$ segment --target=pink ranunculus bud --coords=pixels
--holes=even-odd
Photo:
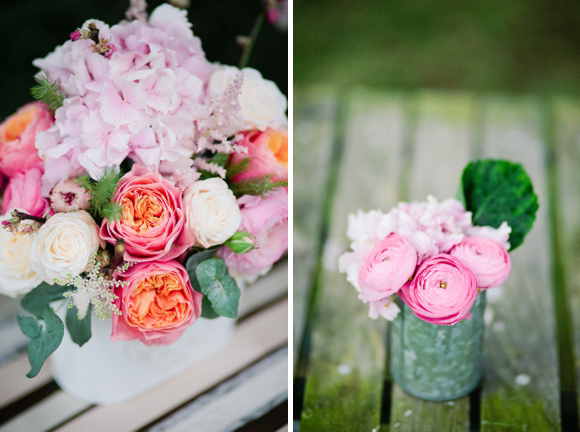
[[[454,247],[449,253],[458,259],[464,264],[469,267],[476,277],[479,288],[484,289],[496,287],[504,283],[507,279],[511,270],[511,261],[508,253],[500,243],[485,237],[466,237],[462,242]]]
[[[183,266],[174,260],[163,262],[156,261],[140,263],[133,266],[118,276],[121,281],[128,282],[128,286],[120,286],[115,289],[115,293],[118,297],[114,304],[122,311],[122,316],[114,314],[112,320],[112,328],[111,341],[140,339],[145,345],[165,345],[173,343],[182,335],[186,328],[194,324],[201,315],[202,294],[193,290],[187,272]]]
[[[417,252],[409,242],[399,235],[393,233],[377,244],[366,256],[362,267],[359,273],[359,285],[362,293],[368,301],[375,301],[386,297],[396,293],[407,283],[414,273],[417,263]]]
[[[90,206],[90,194],[76,183],[73,179],[67,179],[57,184],[53,189],[50,195],[51,207],[55,212],[62,212],[83,210],[87,210]]]
[[[33,216],[42,217],[48,209],[49,202],[46,198],[42,197],[41,192],[42,182],[41,184],[42,171],[38,168],[31,168],[29,170],[17,173],[11,178],[4,193],[2,204],[2,213],[5,214],[12,209],[20,209]]]
[[[411,309],[416,316],[429,323],[440,325],[452,325],[469,316],[469,312],[476,299],[478,292],[477,280],[473,272],[458,259],[448,254],[440,254],[424,261],[417,271],[413,280],[405,285],[399,292],[400,297]]]
[[[32,102],[23,106],[14,114],[6,119],[0,126],[0,171],[8,177],[11,177],[17,173],[35,167],[42,168],[43,164],[38,154],[35,144],[35,140],[38,133],[48,129],[54,119],[51,113],[42,102]]]
[[[76,41],[82,38],[82,34],[80,30],[78,29],[71,33],[70,34],[70,38],[72,41]]]

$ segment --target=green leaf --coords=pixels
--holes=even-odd
[[[32,314],[38,317],[45,309],[49,308],[51,302],[64,298],[62,294],[75,288],[68,286],[61,286],[56,284],[50,285],[43,281],[41,284],[25,295],[21,301],[21,304],[23,308]]]
[[[28,345],[28,356],[31,367],[30,371],[26,377],[33,378],[38,374],[47,358],[59,347],[64,335],[64,325],[62,321],[56,314],[52,308],[47,308],[40,313],[38,318],[30,317],[18,317],[18,324],[25,335],[32,338]]]
[[[36,338],[40,335],[41,329],[40,323],[39,323],[37,318],[32,317],[28,316],[18,316],[17,319],[18,324],[23,334],[32,339]]]
[[[512,230],[510,237],[511,250],[515,249],[523,242],[524,238],[533,226],[539,204],[530,179],[522,166],[505,160],[493,160],[489,159],[470,163],[464,170],[462,177],[462,186],[467,210],[472,212],[473,225],[499,227],[503,221],[507,221]]]
[[[224,260],[219,258],[211,258],[200,263],[196,269],[196,275],[202,292],[208,299],[211,303],[213,310],[220,315],[230,318],[234,318],[237,316],[239,299],[241,294],[236,282],[227,272],[227,267]]]
[[[80,346],[84,345],[92,337],[91,326],[91,305],[89,305],[88,311],[83,319],[78,319],[78,309],[73,304],[73,307],[69,307],[66,316],[66,326],[73,342]]]
[[[229,163],[226,168],[227,172],[227,178],[230,179],[243,172],[247,171],[250,167],[250,163],[251,159],[248,157],[239,161],[238,163],[232,162]]]
[[[186,263],[186,269],[189,275],[192,286],[195,291],[202,292],[197,278],[196,271],[197,266],[202,262],[213,257],[218,247],[212,247],[212,248],[200,251],[190,256]],[[202,306],[201,317],[208,319],[213,319],[221,316],[213,310],[211,303],[208,298],[204,295],[202,302]]]

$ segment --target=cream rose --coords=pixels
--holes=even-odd
[[[275,129],[287,126],[287,118],[285,113],[287,108],[287,99],[280,91],[274,82],[263,78],[260,72],[251,68],[242,69],[244,78],[241,93],[239,99],[242,118],[245,124],[245,130],[257,129],[264,131],[268,128]],[[209,96],[218,96],[226,90],[240,70],[232,66],[222,66],[215,71],[210,78],[209,85]]]
[[[30,291],[42,282],[42,278],[35,272],[31,269],[30,254],[31,246],[35,237],[37,236],[37,232],[25,233],[20,232],[30,225],[26,222],[20,222],[19,233],[15,234],[0,226],[0,243],[2,246],[2,252],[0,255],[0,293],[14,298],[19,295],[24,294]],[[0,222],[10,218],[10,214],[0,215]]]
[[[219,178],[211,178],[206,180],[197,181],[185,191],[183,199],[185,207],[186,221],[186,228],[195,238],[196,245],[202,246],[206,248],[224,243],[237,231],[241,223],[241,212],[236,202],[236,198],[225,182]]]
[[[92,254],[98,251],[99,246],[105,247],[105,243],[99,238],[97,225],[91,216],[86,211],[82,210],[76,212],[58,213],[53,216],[40,228],[31,248],[31,260],[32,268],[48,283],[53,284],[56,279],[65,279],[70,276],[74,277],[87,270]]]

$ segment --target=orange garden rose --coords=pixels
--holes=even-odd
[[[11,177],[18,172],[26,170],[37,166],[41,168],[43,167],[42,161],[38,155],[35,145],[35,140],[38,133],[47,129],[53,120],[52,114],[47,109],[45,105],[39,102],[33,102],[23,106],[14,114],[6,119],[0,126],[0,171],[7,176]]]
[[[114,196],[114,201],[120,204],[122,211],[120,220],[103,220],[100,233],[101,238],[112,244],[119,238],[123,238],[126,246],[125,260],[138,262],[156,260],[168,260],[176,258],[195,242],[184,230],[185,218],[182,206],[182,192],[158,173],[149,171],[145,168],[134,163],[131,171],[121,178],[118,190]]]
[[[284,128],[280,128],[275,130],[269,129],[263,132],[257,131],[246,133],[244,139],[240,144],[248,148],[248,154],[234,153],[232,156],[232,162],[238,163],[247,156],[250,160],[250,164],[249,169],[239,174],[232,179],[235,181],[241,181],[245,179],[252,178],[261,177],[265,175],[272,174],[275,180],[283,181],[288,179],[288,131]]]
[[[176,261],[156,262],[141,263],[131,267],[120,276],[121,280],[128,282],[128,286],[115,288],[117,297],[116,304],[123,316],[113,315],[113,322],[111,340],[131,340],[138,339],[147,345],[170,344],[176,341],[180,337],[187,327],[193,324],[199,318],[201,311],[202,294],[193,290],[187,273],[184,267]]]

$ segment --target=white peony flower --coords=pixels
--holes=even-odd
[[[53,284],[56,279],[65,279],[76,276],[87,270],[92,254],[97,252],[100,246],[104,247],[105,243],[99,238],[97,225],[91,216],[86,211],[82,210],[77,212],[58,213],[53,216],[40,228],[31,248],[31,260],[32,268],[48,283]]]
[[[497,229],[490,226],[472,226],[466,230],[466,235],[470,237],[483,237],[488,238],[497,242],[501,244],[506,251],[510,251],[509,250],[511,246],[509,242],[509,238],[511,233],[511,228],[505,220]]]
[[[264,79],[259,71],[251,68],[242,69],[244,79],[239,99],[241,110],[241,114],[246,130],[257,129],[263,131],[268,128],[275,129],[282,127],[287,127],[287,118],[285,113],[287,108],[287,99],[280,91],[274,82]],[[219,96],[226,90],[239,71],[235,66],[221,66],[210,76],[209,87],[209,93],[211,97]]]
[[[0,243],[2,246],[2,253],[0,253],[0,293],[13,298],[22,294],[26,294],[42,282],[42,278],[31,268],[30,253],[34,238],[37,236],[37,232],[23,233],[14,234],[6,229],[0,226]],[[19,231],[22,231],[29,223],[29,221],[24,221],[20,223]],[[7,214],[0,216],[0,222],[12,217],[8,212]]]
[[[186,227],[196,240],[196,244],[208,248],[212,246],[222,244],[236,232],[240,226],[242,217],[234,195],[225,182],[220,178],[211,178],[206,180],[197,181],[185,191],[183,199],[186,217]]]

